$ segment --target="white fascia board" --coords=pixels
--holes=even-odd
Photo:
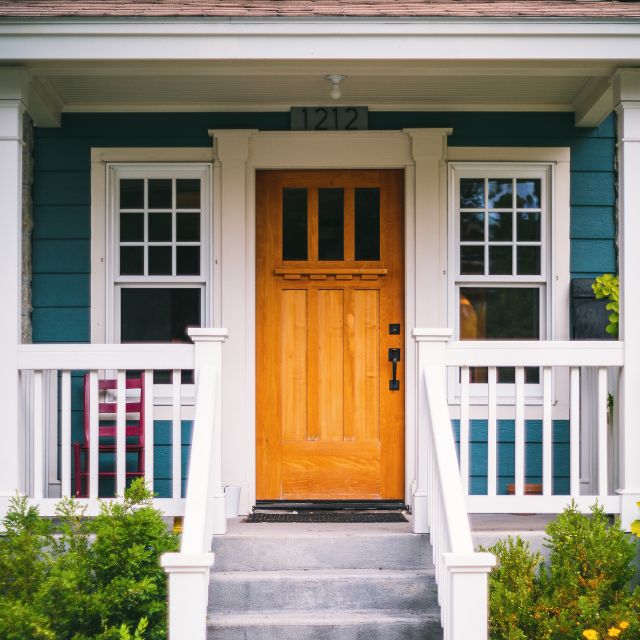
[[[585,60],[640,60],[640,20],[595,21],[488,20],[482,21],[412,20],[206,20],[64,20],[5,20],[0,23],[0,61],[73,60],[379,60]]]

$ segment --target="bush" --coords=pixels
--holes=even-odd
[[[547,526],[545,545],[551,550],[548,564],[543,563],[539,554],[532,553],[524,540],[510,538],[487,549],[496,555],[498,563],[489,576],[490,640],[576,640],[617,637],[640,639],[640,588],[631,589],[629,584],[635,573],[634,562],[636,547],[621,529],[618,522],[611,524],[601,508],[594,507],[590,516],[581,515],[573,504]]]
[[[166,577],[159,564],[160,554],[177,549],[177,537],[169,532],[158,511],[151,506],[151,494],[140,479],[133,482],[122,500],[101,504],[99,515],[92,519],[85,517],[85,510],[73,499],[62,500],[57,510],[58,523],[54,526],[47,520],[40,517],[36,508],[28,506],[26,498],[14,498],[3,522],[5,531],[0,540],[0,637],[7,640],[122,640],[137,639],[159,640],[166,637]]]

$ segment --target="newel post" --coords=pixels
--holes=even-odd
[[[226,521],[224,487],[222,477],[222,346],[227,339],[228,333],[226,329],[208,328],[190,328],[188,333],[195,346],[195,381],[198,394],[207,393],[199,388],[200,374],[204,367],[211,367],[216,374],[217,384],[215,390],[216,395],[215,410],[211,424],[212,438],[202,442],[206,447],[210,442],[211,450],[211,462],[210,483],[208,487],[192,486],[190,472],[187,488],[187,504],[185,514],[185,527],[190,516],[188,503],[197,504],[189,499],[189,491],[208,490],[208,499],[212,501],[211,514],[211,519],[207,526],[212,534],[226,534]],[[198,446],[197,435],[194,431],[192,446]]]
[[[446,327],[436,329],[414,329],[413,335],[418,347],[417,362],[418,366],[417,416],[416,461],[416,475],[413,496],[413,533],[429,533],[428,499],[429,491],[428,481],[429,475],[428,461],[429,451],[429,413],[424,376],[424,368],[428,365],[438,365],[442,367],[443,377],[445,373],[445,352],[446,346],[452,335],[452,331]]]

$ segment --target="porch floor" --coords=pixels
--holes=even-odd
[[[227,520],[227,533],[236,536],[267,536],[284,533],[294,536],[331,535],[338,531],[343,534],[352,535],[382,535],[401,532],[411,532],[411,515],[406,514],[409,522],[403,523],[243,523],[244,516]],[[548,522],[556,516],[549,514],[534,514],[530,515],[512,514],[469,514],[469,520],[473,534],[495,533],[514,535],[523,532],[543,532]]]

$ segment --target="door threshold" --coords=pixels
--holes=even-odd
[[[344,510],[353,511],[365,510],[370,511],[408,511],[407,505],[402,500],[351,500],[347,501],[333,500],[291,501],[285,500],[279,501],[257,500],[253,511],[270,511],[274,510],[283,511],[340,511]]]

